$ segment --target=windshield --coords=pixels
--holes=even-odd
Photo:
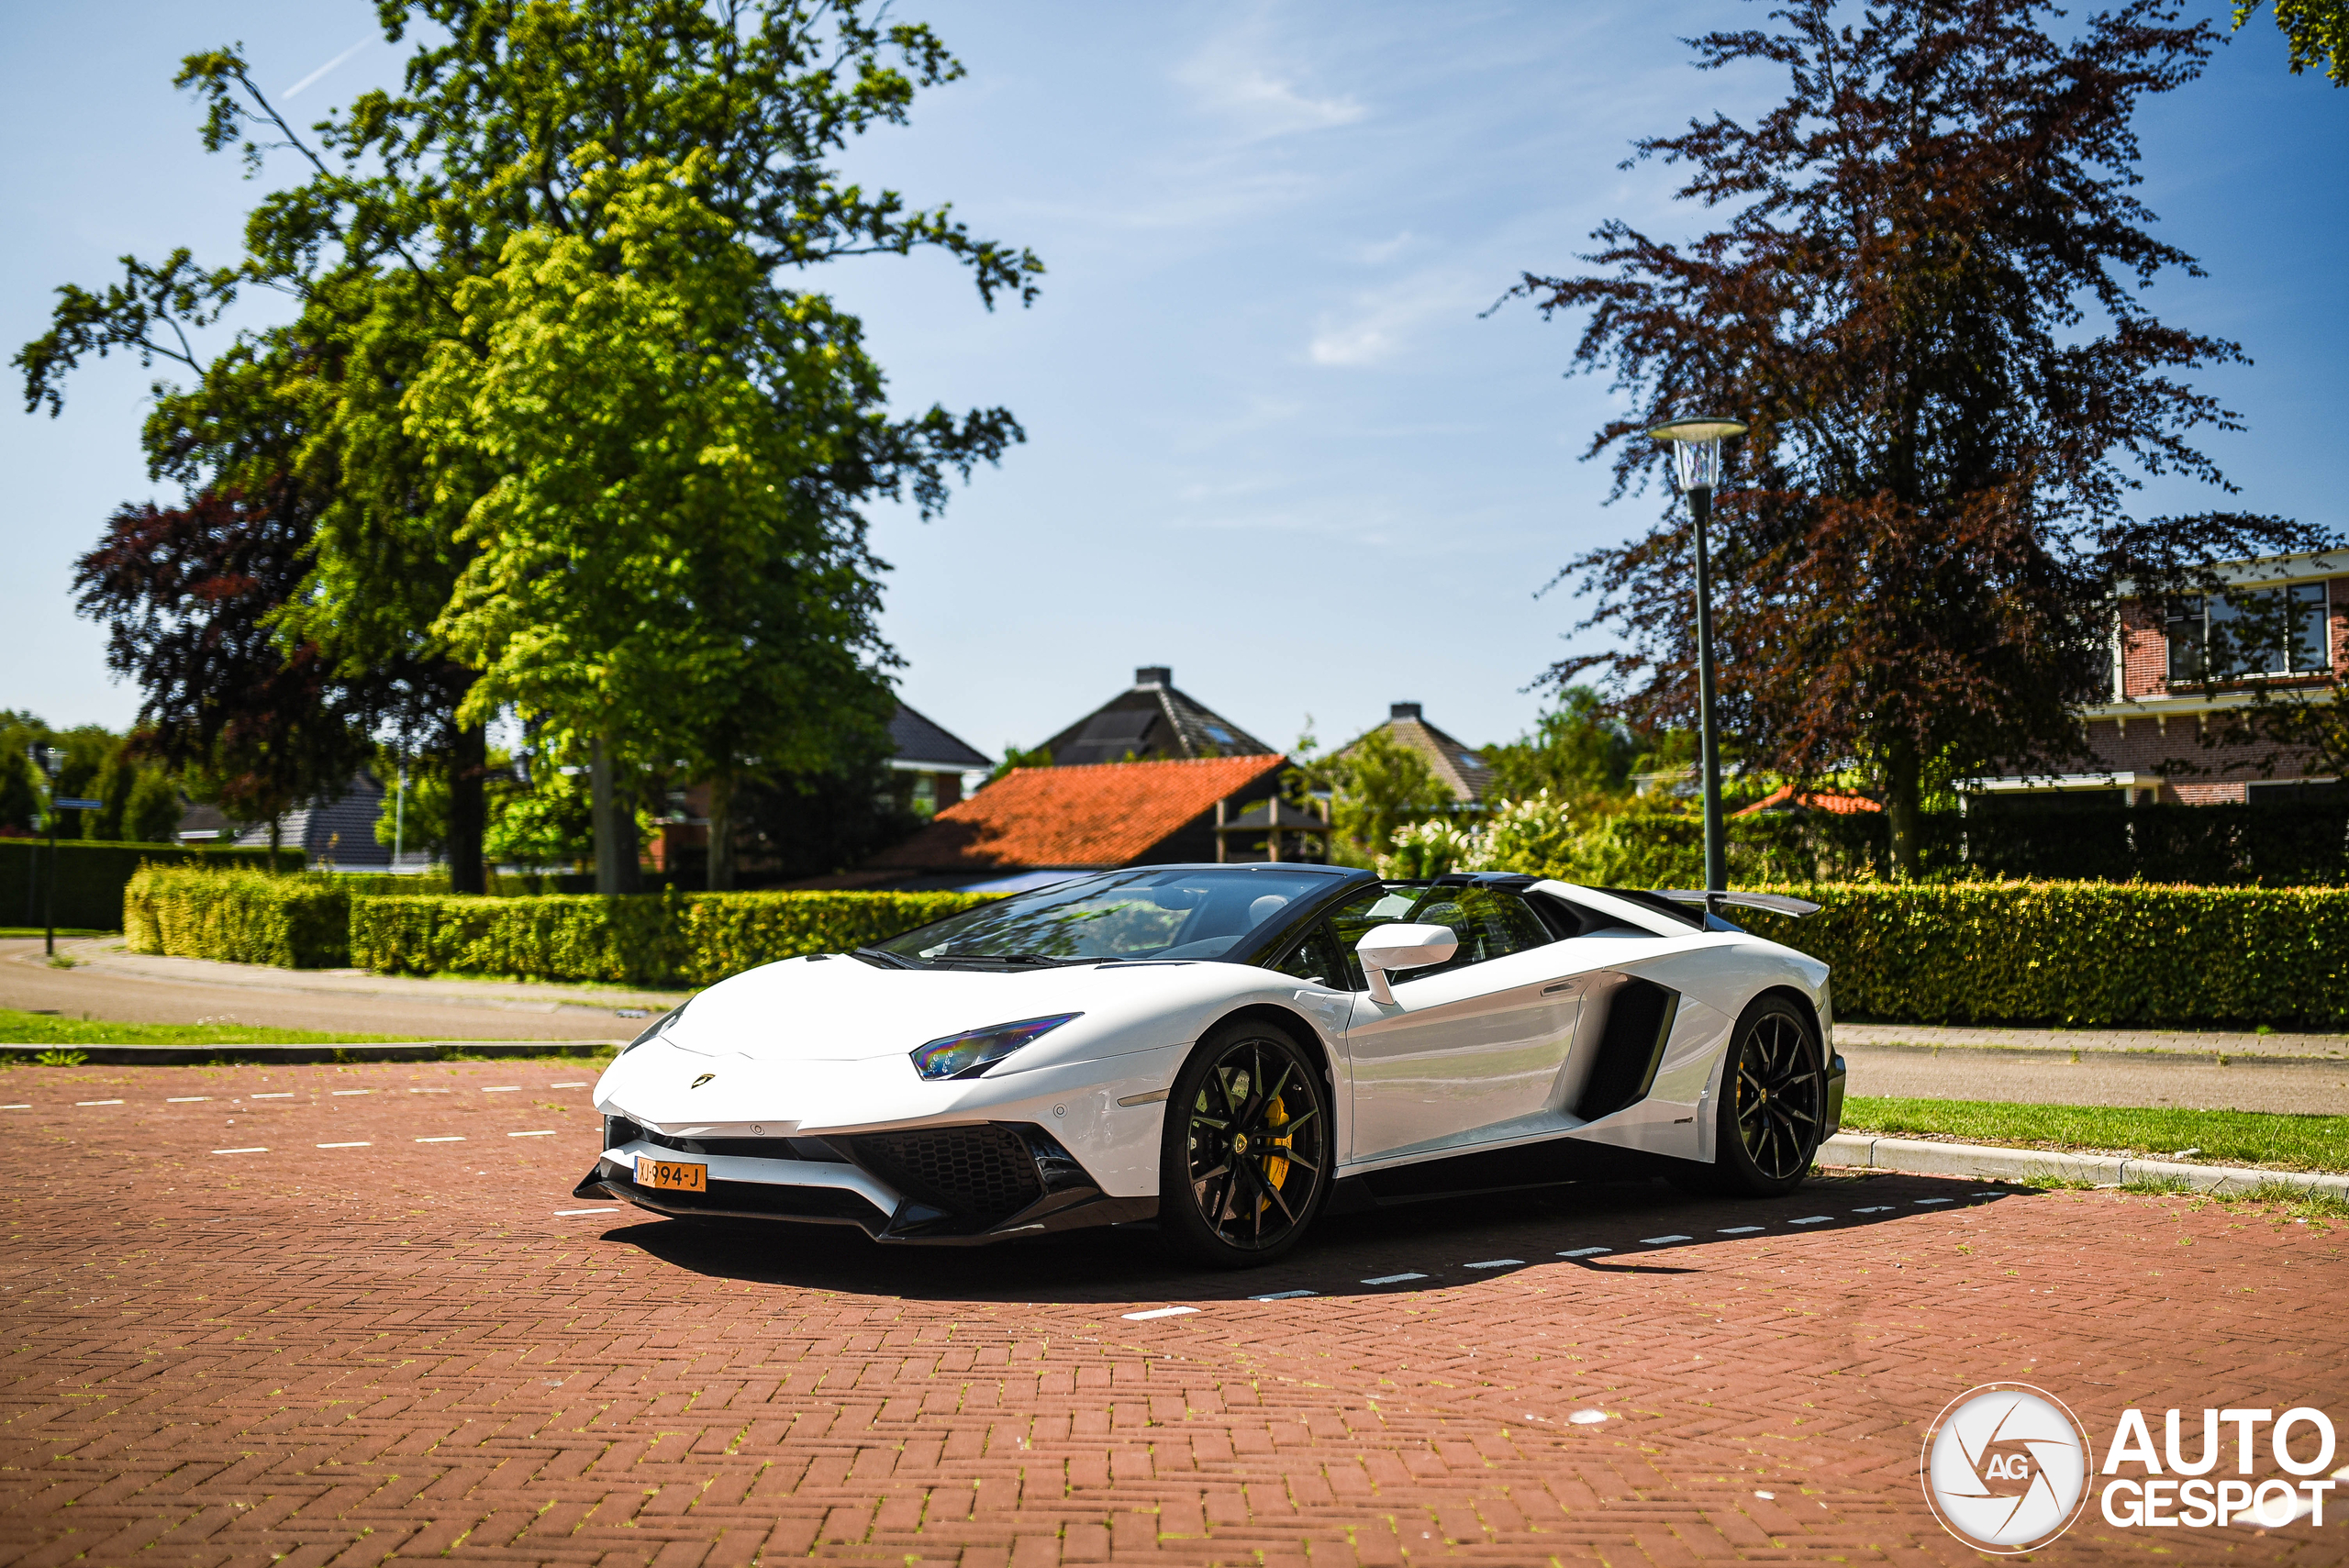
[[[1141,959],[1218,959],[1259,929],[1282,918],[1299,899],[1332,884],[1326,872],[1208,867],[1185,869],[1155,868],[1089,876],[1007,898],[877,944],[878,951],[919,963],[980,967]]]

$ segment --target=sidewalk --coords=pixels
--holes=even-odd
[[[1837,1021],[1833,1032],[1837,1047],[1908,1046],[1943,1050],[2024,1052],[2156,1052],[2185,1055],[2349,1061],[2349,1035],[2335,1033],[2268,1032],[2139,1028],[2077,1029],[1861,1023]]]
[[[76,962],[69,970],[48,965],[39,939],[0,940],[0,1007],[133,1022],[244,1024],[259,1027],[387,1034],[440,1040],[627,1040],[645,1026],[622,1013],[651,1014],[677,1005],[689,993],[610,986],[376,975],[361,971],[309,971],[128,953],[117,937],[59,942],[59,953]]]

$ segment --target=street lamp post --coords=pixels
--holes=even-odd
[[[1649,435],[1672,445],[1677,485],[1688,497],[1695,528],[1696,607],[1699,695],[1700,760],[1706,891],[1709,895],[1726,890],[1728,881],[1716,722],[1716,680],[1712,637],[1709,565],[1707,535],[1711,496],[1720,476],[1722,439],[1747,433],[1742,422],[1713,417],[1691,417],[1670,421],[1650,429]]]

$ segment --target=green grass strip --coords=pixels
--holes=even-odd
[[[43,939],[48,933],[45,927],[0,926],[0,939]],[[58,940],[93,938],[118,935],[120,932],[86,929],[58,927],[54,934]]]
[[[159,1045],[240,1043],[305,1045],[394,1043],[433,1038],[425,1036],[335,1032],[264,1028],[235,1024],[176,1025],[80,1019],[0,1008],[0,1045],[154,1044]]]
[[[2190,1163],[2239,1163],[2333,1172],[2349,1171],[2349,1117],[2161,1108],[2127,1108],[1863,1096],[1852,1096],[1845,1103],[1842,1130],[1893,1136],[1928,1132],[1974,1141],[2126,1152],[2154,1157],[2173,1157],[2191,1148]]]

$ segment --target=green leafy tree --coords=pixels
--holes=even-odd
[[[746,773],[819,769],[850,735],[878,736],[895,705],[880,666],[890,657],[877,629],[877,572],[854,501],[898,477],[871,465],[891,445],[879,371],[862,351],[858,325],[820,296],[776,291],[761,259],[701,197],[707,165],[698,156],[678,170],[656,161],[587,181],[569,234],[535,229],[514,236],[499,271],[460,287],[461,336],[440,346],[408,396],[412,424],[435,449],[462,453],[452,472],[494,471],[502,476],[470,507],[462,532],[476,552],[435,629],[481,675],[468,704],[483,716],[509,706],[575,752],[597,744],[640,766],[680,755],[711,785],[712,885],[731,885],[732,795]]]
[[[292,453],[217,462],[206,479],[249,495],[289,477],[317,502],[307,578],[275,617],[290,649],[315,645],[340,673],[404,667],[395,728],[431,734],[449,767],[452,884],[478,887],[489,771],[474,671],[451,651],[445,631],[479,623],[446,611],[484,538],[466,526],[502,475],[478,465],[483,446],[417,416],[407,398],[436,354],[463,335],[461,286],[496,274],[517,236],[568,240],[603,209],[584,187],[613,172],[699,161],[701,199],[762,269],[782,273],[848,256],[941,250],[968,266],[984,300],[1031,297],[1041,268],[1031,254],[974,237],[942,206],[925,210],[838,178],[829,160],[868,128],[904,121],[916,91],[961,73],[931,32],[863,0],[589,0],[516,6],[509,0],[380,0],[377,16],[395,43],[417,24],[429,39],[411,52],[398,90],[368,93],[303,136],[257,85],[238,50],[190,55],[178,78],[206,99],[205,145],[240,151],[253,172],[290,156],[302,177],[256,205],[238,266],[206,270],[180,251],[158,268],[128,261],[123,283],[102,292],[63,290],[52,332],[20,354],[29,398],[54,402],[58,377],[81,358],[115,349],[186,361],[213,392],[239,377],[285,402],[301,438]],[[949,473],[998,455],[1020,432],[1000,408],[955,417],[938,409],[863,426],[856,450],[831,450],[799,466],[821,473],[838,506],[907,492],[930,512],[944,502]],[[299,319],[206,361],[193,337],[254,285],[295,298]],[[805,741],[765,747],[785,728],[760,715],[749,751],[729,744],[732,717],[703,707],[693,755],[719,774],[773,765]],[[590,748],[619,771],[648,763],[646,714],[628,714],[628,731]],[[863,668],[851,700],[800,700],[801,715],[854,707],[872,683]],[[588,234],[596,265],[616,264],[621,250]]]
[[[2336,86],[2349,85],[2349,4],[2342,0],[2275,0],[2274,16],[2288,42],[2289,71],[2297,75],[2312,67],[2321,67]],[[2258,12],[2262,0],[2239,0],[2234,8],[2233,26],[2239,31]]]
[[[1561,692],[1556,705],[1540,717],[1533,733],[1510,742],[1485,748],[1484,755],[1493,775],[1488,794],[1499,800],[1521,800],[1549,791],[1564,801],[1588,802],[1628,794],[1632,768],[1642,752],[1641,740],[1621,719],[1609,713],[1602,695],[1588,686],[1573,685]]]
[[[1460,805],[1422,752],[1397,741],[1386,728],[1375,729],[1340,753],[1319,757],[1317,741],[1310,734],[1301,736],[1293,752],[1299,764],[1285,775],[1291,796],[1301,803],[1319,792],[1329,794],[1331,826],[1326,851],[1333,863],[1372,866],[1396,851],[1396,833],[1408,826],[1453,815]]]

